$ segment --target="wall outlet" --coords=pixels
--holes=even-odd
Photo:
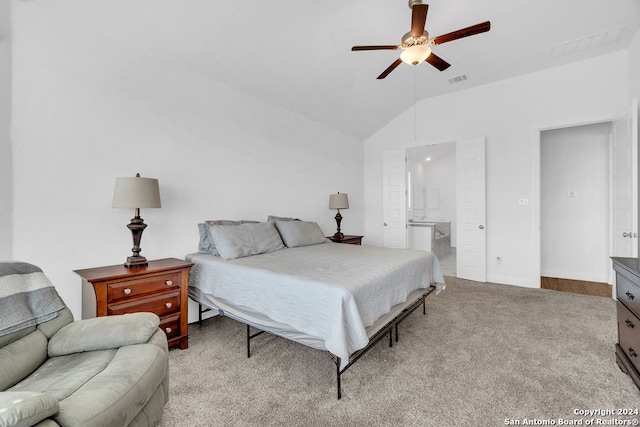
[[[520,206],[528,206],[529,202],[528,198],[520,198],[519,201],[518,200]]]

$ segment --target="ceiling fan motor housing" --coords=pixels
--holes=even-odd
[[[428,44],[429,40],[429,33],[425,30],[421,36],[412,36],[410,32],[406,33],[402,38],[402,42],[401,47],[406,48],[418,45],[424,45]]]

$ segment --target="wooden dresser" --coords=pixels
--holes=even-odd
[[[117,265],[77,270],[73,271],[83,278],[83,318],[123,314],[137,312],[152,312],[160,316],[160,327],[167,336],[169,347],[178,346],[182,349],[188,348],[188,275],[192,264],[175,258],[167,258],[148,262],[147,266],[129,267]]]
[[[639,389],[640,387],[640,274],[638,267],[638,258],[621,258],[613,257],[613,267],[616,273],[617,320],[618,326],[618,342],[615,347],[616,360],[621,370],[629,375]]]

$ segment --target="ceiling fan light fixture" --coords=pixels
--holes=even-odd
[[[431,53],[430,47],[426,45],[416,45],[404,49],[400,56],[401,60],[407,64],[414,66],[419,64],[423,62],[428,58]]]

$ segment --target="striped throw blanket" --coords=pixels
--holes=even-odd
[[[52,284],[39,267],[23,262],[2,262],[0,266],[0,336],[8,334],[52,319],[57,316],[59,310],[63,309],[65,305]]]

